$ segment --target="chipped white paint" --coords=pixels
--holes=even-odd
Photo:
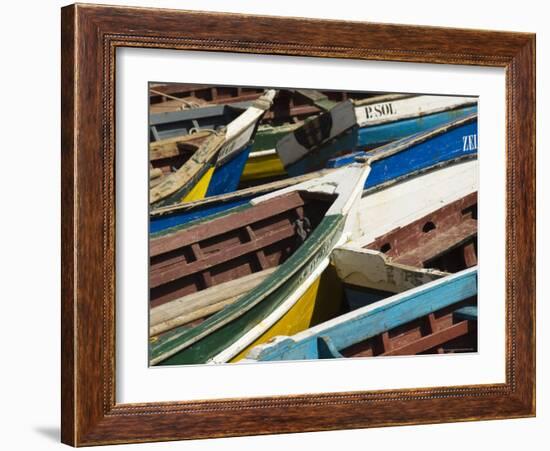
[[[373,289],[397,293],[419,286],[447,275],[447,273],[431,269],[418,268],[390,262],[383,253],[373,250],[357,248],[351,242],[342,246],[335,248],[331,255],[331,260],[335,267],[339,278],[345,283]]]
[[[437,96],[422,95],[396,100],[388,101],[355,107],[355,112],[357,119],[357,124],[361,127],[376,125],[432,114],[467,106],[474,105],[477,101],[477,97]]]
[[[218,155],[218,164],[232,157],[232,155],[242,149],[251,139],[256,127],[256,123],[271,106],[277,92],[278,91],[270,89],[265,91],[263,95],[258,99],[238,117],[227,125],[226,134],[226,142],[221,149]]]

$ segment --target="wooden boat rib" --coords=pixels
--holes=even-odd
[[[336,352],[324,356],[329,358],[348,357],[394,356],[438,353],[437,354],[460,352],[474,352],[478,349],[475,345],[477,332],[477,318],[470,315],[468,319],[460,318],[461,310],[476,308],[469,305],[471,301],[467,299],[416,319],[390,330]]]
[[[269,109],[277,91],[269,90],[238,117],[227,125],[222,131],[212,133],[201,142],[200,146],[186,162],[175,172],[169,175],[160,183],[150,189],[150,204],[160,206],[179,201],[192,200],[204,197],[207,191],[215,169],[223,167],[229,160],[233,159],[242,151],[252,138],[258,123],[265,111]],[[240,172],[235,175],[237,184],[240,177]],[[178,146],[177,141],[169,143],[173,146]]]
[[[277,266],[277,269],[252,290],[194,327],[178,327],[157,338],[151,345],[151,364],[168,364],[218,362],[231,360],[262,337],[273,323],[283,320],[273,314],[286,314],[279,307],[292,298],[295,304],[302,300],[294,295],[308,289],[314,274],[316,278],[328,263],[328,255],[333,247],[347,238],[351,227],[346,218],[360,197],[362,186],[369,170],[368,166],[354,165],[313,180],[255,199],[237,213],[225,215],[151,241],[150,249],[151,259],[151,302],[154,306],[176,300],[182,306],[182,296],[210,287]]]

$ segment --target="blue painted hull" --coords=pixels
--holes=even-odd
[[[367,149],[372,149],[396,140],[441,126],[447,123],[467,116],[477,112],[477,105],[465,108],[433,114],[418,118],[413,118],[375,126],[368,127],[364,127],[359,130],[358,146]]]
[[[342,136],[328,143],[311,153],[307,157],[297,161],[285,169],[290,176],[297,176],[326,167],[329,160],[357,149],[370,150],[406,137],[440,127],[450,122],[460,119],[477,112],[477,105],[465,108],[428,115],[417,118],[407,119],[384,124],[352,129]]]
[[[469,144],[465,146],[464,137],[477,136],[477,120],[456,128],[419,144],[415,145],[395,154],[374,162],[371,166],[371,171],[365,185],[365,189],[370,188],[407,174],[416,171],[450,160],[477,153],[477,137],[475,146]],[[375,155],[377,151],[371,152],[360,151],[341,157],[333,159],[327,163],[327,167],[336,168],[352,163],[356,157],[367,157]]]
[[[246,145],[248,146],[230,160],[224,163],[219,167],[216,168],[213,175],[207,190],[206,197],[235,192],[238,186],[251,149],[253,145]]]
[[[159,216],[150,217],[149,229],[150,234],[152,234],[163,231],[170,228],[179,226],[201,218],[225,211],[238,206],[245,204],[251,200],[251,196],[247,198],[243,198],[229,202],[218,203],[213,205],[192,210]]]

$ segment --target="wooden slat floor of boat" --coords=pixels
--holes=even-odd
[[[268,269],[258,272],[208,288],[199,292],[185,296],[155,307],[150,310],[150,318],[149,322],[150,332],[150,336],[154,336],[176,327],[187,324],[215,313],[236,300],[242,295],[246,293],[261,283],[268,276],[276,270],[276,266]]]
[[[403,325],[359,343],[355,344],[340,352],[347,357],[356,357],[402,355],[413,355],[423,353],[435,353],[454,352],[453,346],[446,346],[460,338],[469,337],[469,345],[461,350],[475,352],[477,348],[477,321],[455,319],[454,312],[472,303],[473,298],[461,302]]]
[[[304,201],[298,193],[294,192],[293,193],[268,200],[241,212],[237,215],[230,214],[202,224],[151,240],[150,245],[150,256],[154,257],[194,243],[202,241],[232,230],[239,229],[251,224],[284,212],[295,209],[303,205]]]
[[[461,223],[442,231],[432,230],[426,237],[426,241],[416,248],[391,259],[394,262],[410,266],[421,267],[424,263],[436,258],[444,253],[461,245],[477,236],[477,220],[469,219]]]

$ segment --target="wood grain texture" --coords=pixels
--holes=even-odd
[[[290,18],[254,16],[91,5],[72,5],[62,9],[62,412],[62,441],[73,446],[338,429],[533,416],[535,408],[535,36],[531,34]],[[507,176],[506,301],[507,373],[506,384],[380,391],[206,401],[122,405],[115,402],[114,320],[115,254],[114,103],[115,49],[123,46],[310,56],[506,67],[507,104]]]

